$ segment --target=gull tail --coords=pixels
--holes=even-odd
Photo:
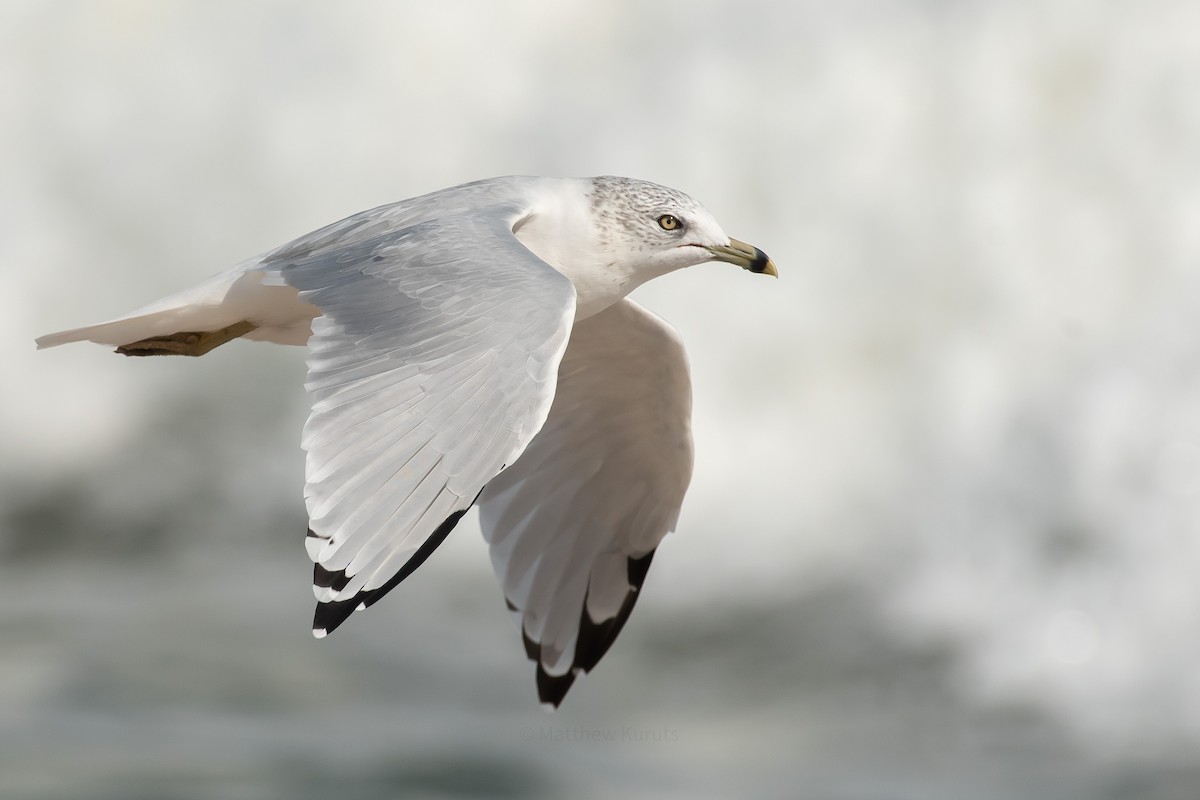
[[[159,355],[202,355],[237,337],[287,344],[304,345],[311,334],[311,321],[319,312],[315,307],[302,301],[295,289],[285,284],[276,273],[239,268],[216,276],[200,284],[162,299],[123,317],[93,325],[48,334],[35,340],[39,350],[81,340],[115,346],[118,353],[134,356]]]

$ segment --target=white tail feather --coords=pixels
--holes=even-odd
[[[239,268],[215,276],[200,284],[157,301],[123,317],[97,324],[48,334],[35,340],[39,350],[81,340],[115,346],[124,345],[150,338],[188,332],[215,331],[248,320],[258,326],[244,338],[301,345],[310,337],[310,322],[318,313],[316,308],[300,301],[297,291],[279,281],[264,280],[264,272]]]

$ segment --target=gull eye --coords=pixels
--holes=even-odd
[[[657,220],[658,224],[663,230],[670,231],[674,231],[680,229],[682,225],[681,221],[676,217],[669,214],[660,216]]]

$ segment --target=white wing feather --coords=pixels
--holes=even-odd
[[[556,395],[548,419],[517,461],[489,482],[479,498],[481,524],[508,604],[520,618],[528,654],[537,664],[540,699],[558,705],[578,673],[590,670],[611,645],[631,611],[656,546],[675,525],[692,470],[691,393],[686,354],[672,327],[627,298],[576,324],[560,367]]]
[[[511,233],[521,208],[499,207],[419,223],[404,229],[290,260],[287,251],[263,263],[320,310],[309,345],[307,389],[313,403],[302,441],[307,452],[305,497],[312,527],[306,545],[315,564],[313,589],[319,601],[313,631],[324,636],[357,608],[369,606],[423,562],[498,471],[515,460],[546,419],[554,393],[555,374],[574,318],[575,294],[571,282],[532,254]]]

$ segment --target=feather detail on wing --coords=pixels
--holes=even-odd
[[[357,609],[371,605],[423,562],[475,500],[482,488],[504,465],[513,462],[542,425],[553,399],[555,376],[574,317],[575,294],[570,282],[523,247],[511,233],[521,209],[499,207],[419,223],[398,231],[315,252],[281,253],[263,263],[319,310],[309,342],[307,389],[313,406],[302,437],[307,456],[305,497],[311,523],[306,546],[314,562],[315,634],[323,637]]]
[[[692,470],[690,382],[684,350],[672,327],[627,298],[576,324],[559,369],[557,392],[548,419],[517,461],[487,484],[479,499],[481,524],[509,607],[520,620],[527,656],[537,664],[537,684],[541,701],[558,706],[577,675],[593,668],[615,640],[633,609],[657,545],[675,525]]]

